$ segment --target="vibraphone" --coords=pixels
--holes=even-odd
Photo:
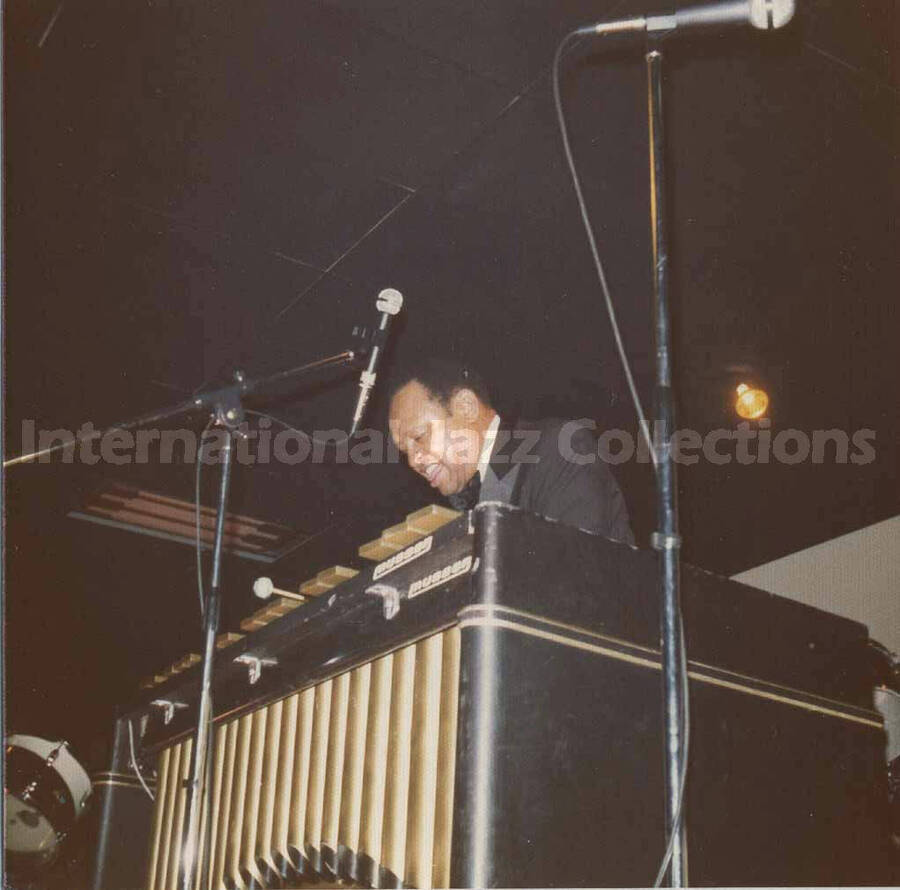
[[[649,883],[664,847],[656,557],[498,505],[484,505],[427,533],[365,545],[381,559],[358,573],[319,578],[320,595],[253,630],[217,652],[214,744],[203,838],[207,853],[199,889],[293,887],[331,880],[369,887],[591,886]],[[876,883],[886,880],[881,722],[849,653],[866,643],[865,627],[686,567],[683,590],[690,663],[692,722],[688,820],[689,861],[693,883]],[[122,738],[130,721],[142,760],[157,763],[155,807],[131,786],[108,790],[102,812],[103,837],[94,890],[170,890],[178,885],[198,667],[182,663],[119,721],[113,772],[128,773]],[[123,795],[132,814],[122,820]]]

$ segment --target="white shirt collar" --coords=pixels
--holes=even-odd
[[[478,463],[477,471],[480,475],[482,482],[484,481],[486,472],[499,428],[500,424],[500,419],[499,415],[495,413],[485,433],[484,439],[481,452]]]

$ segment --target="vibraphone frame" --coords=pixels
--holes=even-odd
[[[415,665],[418,649],[453,637],[458,648],[452,804],[442,861],[431,854],[431,870],[389,854],[309,844],[299,863],[274,862],[293,880],[335,872],[370,886],[584,886],[645,884],[651,881],[664,845],[657,557],[499,505],[483,505],[438,531],[420,555],[376,580],[396,590],[398,608],[393,617],[387,592],[370,592],[377,566],[219,653],[214,701],[217,727],[254,720],[252,715],[328,682],[348,696],[354,679],[386,656]],[[689,662],[692,724],[687,810],[690,879],[695,884],[889,883],[882,727],[860,666],[868,634],[861,625],[685,566],[683,595]],[[125,805],[111,792],[102,814],[106,841],[95,872],[94,890],[147,886],[147,851],[154,829],[149,808],[128,797],[133,814],[126,823],[115,815]],[[118,721],[117,738],[131,719],[145,763],[189,739],[197,686],[196,668],[155,691],[153,697],[188,706],[173,710],[169,724],[142,700]],[[247,656],[272,663],[251,684]],[[276,874],[248,876],[244,886],[258,885],[278,885]],[[128,773],[126,763],[113,761],[112,772]],[[411,827],[393,824],[394,838]],[[340,819],[340,800],[328,804]],[[119,797],[138,793],[122,786]]]

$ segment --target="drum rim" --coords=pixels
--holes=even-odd
[[[76,809],[83,806],[92,791],[92,781],[86,770],[68,748],[68,743],[61,740],[53,741],[41,737],[28,734],[13,734],[6,738],[7,756],[11,747],[16,747],[30,751],[39,757],[46,758],[53,751],[59,749],[54,764],[55,768],[62,776],[64,781],[69,785],[73,799],[76,803]]]
[[[21,746],[8,744],[6,754],[6,794],[37,810],[51,826],[60,838],[71,829],[80,814],[75,802],[70,784],[63,775],[38,754]]]

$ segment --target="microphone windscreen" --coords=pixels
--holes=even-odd
[[[403,300],[402,294],[397,290],[393,288],[388,288],[382,290],[378,295],[376,302],[376,307],[378,311],[392,315],[398,314],[402,308]]]
[[[782,27],[792,19],[795,11],[795,0],[750,0],[749,18],[753,26],[760,29],[773,29]]]

